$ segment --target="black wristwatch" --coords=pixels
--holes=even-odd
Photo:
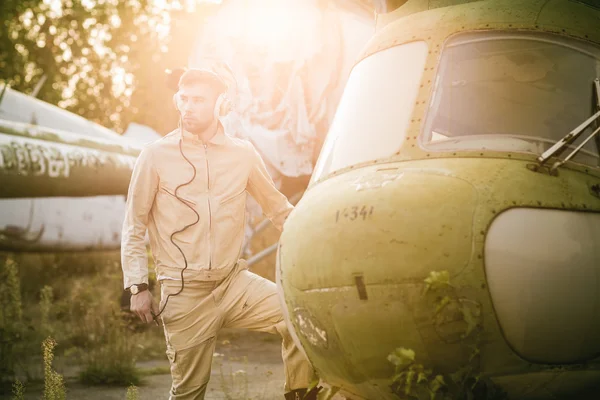
[[[132,285],[127,289],[132,293],[130,294],[135,295],[148,289],[148,284],[144,283],[140,284],[136,284]]]

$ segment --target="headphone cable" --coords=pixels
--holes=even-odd
[[[184,260],[184,267],[181,271],[181,287],[177,293],[168,294],[162,307],[156,315],[152,313],[154,321],[158,324],[157,318],[162,314],[167,304],[170,297],[179,295],[184,290],[184,272],[188,267],[188,261],[182,249],[177,245],[173,239],[174,235],[182,232],[199,222],[200,217],[197,211],[177,195],[177,192],[181,187],[186,186],[192,183],[196,177],[197,171],[194,165],[185,155],[182,148],[183,134],[182,122],[180,118],[180,128],[181,136],[179,140],[179,149],[182,156],[190,165],[193,170],[193,176],[189,181],[177,186],[174,192],[176,198],[193,211],[196,215],[196,221],[187,225],[181,229],[172,233],[170,236],[171,243],[180,251]]]

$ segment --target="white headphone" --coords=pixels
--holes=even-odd
[[[228,96],[226,92],[219,95],[215,103],[214,112],[214,118],[218,119],[227,115],[232,109],[232,103]],[[178,92],[173,95],[173,104],[176,110],[181,114],[181,110],[179,109],[178,102]]]
[[[220,94],[217,99],[215,103],[214,113],[214,117],[218,119],[225,116],[231,112],[232,108],[232,103],[226,91],[225,93]]]

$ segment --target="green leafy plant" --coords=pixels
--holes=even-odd
[[[395,369],[391,385],[393,392],[404,398],[423,400],[468,400],[472,399],[501,400],[506,398],[506,394],[495,386],[490,380],[481,377],[479,362],[481,336],[480,315],[481,311],[478,303],[469,299],[459,297],[456,293],[456,288],[451,284],[449,271],[431,271],[424,280],[424,296],[434,296],[432,315],[434,319],[434,324],[442,324],[449,321],[461,321],[462,331],[446,333],[457,340],[461,340],[464,346],[470,347],[470,355],[465,364],[452,373],[448,374],[439,374],[417,362],[415,352],[411,349],[400,347],[388,355],[388,361],[394,365]]]
[[[6,290],[3,295],[6,304],[3,312],[5,318],[10,318],[19,323],[22,321],[22,304],[20,288],[20,281],[18,271],[18,266],[14,260],[9,258],[5,261],[4,272],[2,277],[5,284]]]
[[[17,379],[13,384],[13,395],[14,395],[11,400],[24,400],[24,396],[25,388],[24,384],[19,380]]]
[[[54,350],[56,343],[50,336],[42,343],[44,364],[44,389],[43,400],[66,400],[66,393],[62,376],[55,371],[52,367],[52,362],[54,358]]]
[[[340,388],[338,387],[324,387],[317,395],[317,400],[330,400],[339,392]]]
[[[436,290],[447,287],[451,286],[450,283],[450,277],[448,271],[445,270],[440,272],[436,271],[430,271],[429,275],[424,281],[426,285],[425,288],[425,294],[430,290]]]
[[[16,367],[20,364],[21,360],[20,353],[22,348],[24,331],[21,291],[18,267],[17,263],[11,258],[7,258],[4,262],[0,262],[0,361],[0,381],[10,387],[13,381]]]
[[[17,255],[0,253],[0,361],[0,391],[4,394],[10,393],[16,377],[20,377],[24,383],[44,379],[44,371],[38,358],[41,354],[39,345],[48,335],[61,344],[53,349],[56,355],[55,368],[64,363],[80,368],[83,383],[101,384],[108,383],[125,386],[138,383],[141,375],[134,366],[141,354],[147,359],[164,359],[164,336],[162,330],[142,323],[128,312],[121,310],[122,292],[122,273],[119,262],[120,251],[100,251],[84,253],[25,253]]]
[[[126,396],[126,400],[138,400],[139,398],[139,393],[138,388],[134,385],[130,385],[127,390]]]
[[[444,388],[446,384],[442,375],[434,375],[432,370],[426,368],[421,364],[415,362],[415,353],[412,349],[398,348],[388,355],[388,359],[395,367],[395,372],[392,381],[392,389],[395,393],[404,395],[406,397],[422,400],[429,399],[433,400],[437,398],[440,389]]]
[[[141,375],[135,366],[136,358],[134,343],[131,337],[131,333],[126,330],[125,324],[120,316],[121,312],[114,309],[110,313],[100,314],[91,309],[85,319],[86,325],[89,330],[88,341],[90,349],[84,357],[84,368],[80,375],[80,379],[83,383],[95,385],[101,384],[116,385],[139,385]]]
[[[53,290],[51,286],[46,285],[41,289],[40,296],[40,303],[41,321],[40,326],[41,332],[45,335],[52,335],[53,331],[51,323],[51,315],[54,295],[53,294]]]

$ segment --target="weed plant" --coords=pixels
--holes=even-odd
[[[13,396],[11,400],[24,400],[25,387],[23,383],[19,380],[17,379],[13,384]]]
[[[22,307],[20,283],[17,265],[13,259],[9,258],[1,262],[0,260],[0,361],[0,389],[4,391],[13,384],[15,373],[21,361],[20,357],[23,349],[23,337],[25,329],[22,319]]]
[[[49,336],[42,344],[44,359],[44,387],[43,400],[66,400],[66,393],[64,385],[63,377],[54,370],[52,366],[52,362],[54,358],[54,349],[57,343]]]
[[[88,253],[36,254],[18,254],[0,253],[0,360],[0,393],[14,393],[17,378],[23,383],[40,381],[48,376],[40,366],[45,355],[39,346],[49,335],[55,339],[53,351],[57,356],[55,361],[56,367],[79,365],[81,381],[92,384],[111,384],[127,386],[139,383],[141,374],[135,369],[135,361],[139,359],[166,359],[163,331],[155,326],[144,324],[128,312],[129,304],[123,304],[123,290],[119,251],[101,251]]]
[[[132,385],[130,385],[127,390],[126,396],[126,400],[138,400],[139,398],[139,394],[138,389],[136,386]]]

